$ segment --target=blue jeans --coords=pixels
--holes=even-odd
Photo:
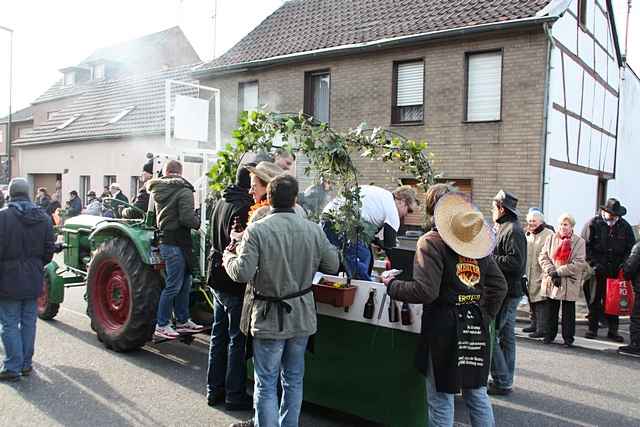
[[[429,356],[429,363],[426,381],[427,388],[428,422],[429,427],[449,427],[453,426],[454,418],[454,394],[445,393],[437,391],[431,358]],[[495,426],[495,422],[492,408],[490,400],[487,394],[487,388],[483,386],[475,389],[462,389],[462,395],[469,412],[472,427],[488,427]]]
[[[245,387],[246,383],[245,336],[240,330],[240,321],[243,303],[243,297],[229,294],[218,290],[214,290],[214,308],[212,330],[210,342],[207,388],[208,395],[213,395],[217,390],[226,389],[226,402],[237,403],[244,399],[246,395]]]
[[[37,306],[37,299],[16,300],[4,299],[0,299],[0,332],[5,354],[3,371],[7,371],[19,374],[22,369],[31,368],[36,334]]]
[[[345,249],[345,255],[344,266],[347,271],[348,276],[354,279],[371,281],[369,270],[371,259],[371,249],[362,241],[358,241],[354,244],[349,242]],[[343,239],[338,236],[333,230],[331,224],[327,222],[323,222],[322,227],[325,234],[330,242],[340,250],[343,244]]]
[[[501,388],[511,388],[513,384],[515,370],[516,354],[516,349],[515,326],[517,308],[521,298],[506,297],[496,319],[496,329],[491,368],[491,376],[495,385]]]
[[[177,323],[185,323],[189,318],[189,301],[191,286],[191,273],[187,269],[186,262],[183,251],[180,247],[171,245],[160,244],[160,254],[165,263],[165,285],[160,297],[157,316],[157,323],[160,327],[168,325],[171,319],[172,312],[175,310],[175,315]]]
[[[255,422],[257,427],[297,427],[300,413],[303,395],[304,356],[309,336],[304,336],[287,339],[267,339],[253,338],[255,384],[254,391]],[[279,410],[276,390],[278,378],[280,374],[283,388],[283,395]]]

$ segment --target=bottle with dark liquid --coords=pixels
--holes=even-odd
[[[408,303],[404,302],[402,305],[401,312],[401,321],[402,325],[411,325],[412,323],[412,314],[411,309]]]
[[[239,217],[235,215],[232,225],[232,231],[239,233],[240,233],[244,230],[239,221]],[[231,252],[235,252],[237,246],[239,242],[239,240],[232,238],[229,244],[225,249]]]
[[[375,289],[371,289],[369,296],[364,308],[363,317],[367,319],[373,319],[374,314],[375,310]]]
[[[397,304],[395,300],[391,299],[389,303],[388,314],[389,318],[389,322],[392,323],[398,322],[400,319],[399,312]]]

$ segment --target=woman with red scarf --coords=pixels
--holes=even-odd
[[[558,231],[548,238],[539,257],[539,262],[543,272],[542,286],[543,293],[548,297],[546,323],[544,334],[544,343],[548,344],[554,341],[558,331],[558,318],[560,307],[562,307],[562,337],[566,346],[573,346],[575,331],[575,302],[579,296],[583,273],[586,266],[585,255],[585,240],[574,232],[575,220],[570,214],[562,214],[559,219]]]

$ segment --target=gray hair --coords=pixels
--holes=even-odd
[[[544,222],[544,215],[541,211],[535,210],[530,210],[526,216],[526,220],[529,221],[534,219],[538,219],[543,222]]]
[[[561,224],[566,220],[574,227],[576,223],[575,219],[571,214],[567,213],[563,213],[558,219],[558,224]]]

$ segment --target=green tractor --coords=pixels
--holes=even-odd
[[[131,220],[84,215],[69,218],[59,230],[64,238],[64,265],[60,266],[54,260],[45,267],[44,290],[38,301],[38,316],[45,321],[55,317],[64,298],[65,288],[86,286],[87,313],[91,320],[91,326],[98,338],[107,348],[122,352],[137,349],[153,339],[157,308],[161,291],[164,286],[164,264],[159,255],[157,232],[153,215],[143,213],[144,218]],[[203,324],[210,324],[212,317],[212,294],[206,283],[202,259],[207,250],[200,243],[205,241],[203,232],[193,232],[195,263],[191,296],[191,315],[194,320]],[[187,334],[181,339],[189,344],[194,338]]]

